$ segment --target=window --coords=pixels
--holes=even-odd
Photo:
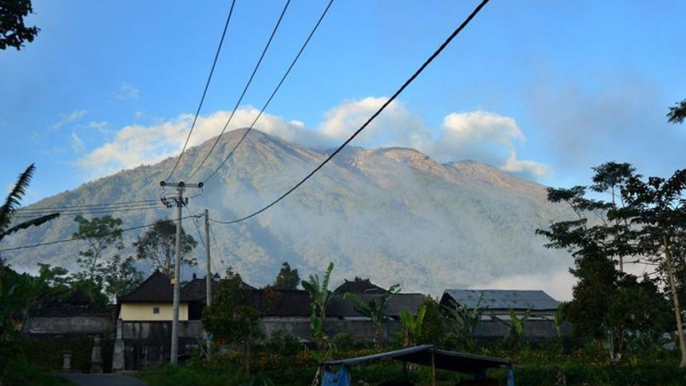
[[[159,314],[160,312],[160,308],[158,307],[153,307],[153,314]]]

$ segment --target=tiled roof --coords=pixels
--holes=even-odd
[[[353,281],[347,281],[346,279],[344,283],[334,290],[335,293],[340,294],[350,293],[361,294],[380,294],[387,293],[387,290],[375,285],[368,279],[361,280],[357,278]]]
[[[474,308],[478,306],[483,309],[500,310],[507,310],[510,308],[517,310],[549,311],[557,309],[559,303],[543,291],[539,290],[468,290],[446,289],[441,299],[441,304],[446,304],[451,299],[460,305],[467,308]]]
[[[311,313],[309,294],[305,291],[301,290],[256,290],[253,294],[253,302],[256,302],[258,308],[263,316],[294,317],[309,317]]]
[[[173,302],[173,290],[174,286],[171,282],[170,278],[159,271],[156,271],[134,290],[127,294],[118,298],[118,303],[125,302]],[[189,298],[182,288],[180,301],[186,302],[195,299]]]
[[[389,301],[386,316],[397,317],[404,310],[408,310],[411,314],[415,315],[426,297],[421,294],[407,294],[397,293]],[[348,317],[361,316],[361,314],[355,310],[355,301],[348,299],[344,299],[343,295],[337,295],[332,298],[327,311],[327,316],[336,317]],[[367,301],[374,299],[378,301],[383,295],[379,294],[363,294],[358,296],[363,300]]]

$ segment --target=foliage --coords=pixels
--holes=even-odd
[[[259,326],[259,311],[249,302],[252,290],[245,286],[239,274],[228,269],[225,277],[220,282],[219,287],[214,297],[212,304],[204,309],[202,316],[202,324],[204,329],[214,335],[216,342],[241,345],[244,362],[246,369],[246,373],[250,373],[251,350],[253,341],[260,336]]]
[[[613,360],[619,360],[631,334],[638,330],[648,330],[652,334],[658,335],[665,331],[664,314],[664,294],[659,293],[653,278],[646,276],[640,279],[624,272],[623,266],[626,258],[633,257],[635,262],[656,264],[662,280],[668,283],[673,294],[677,292],[671,256],[676,252],[683,261],[682,249],[669,247],[684,245],[683,223],[686,216],[682,191],[686,186],[686,171],[679,170],[669,179],[651,177],[644,181],[630,164],[609,162],[594,168],[593,185],[579,186],[569,189],[548,189],[548,200],[552,202],[567,202],[577,214],[577,219],[552,223],[548,229],[535,231],[549,239],[548,247],[569,250],[575,259],[575,268],[570,271],[579,279],[573,290],[574,298],[566,308],[567,316],[574,326],[575,332],[588,335],[605,341]],[[686,349],[681,328],[678,296],[672,295],[682,350],[683,362],[686,366]],[[595,197],[603,194],[610,198],[606,201]],[[637,297],[646,303],[636,303]],[[594,198],[586,197],[589,192]]]
[[[292,270],[288,262],[284,262],[276,278],[272,288],[276,290],[296,290],[300,282],[300,278],[297,269]]]
[[[21,357],[21,352],[19,348],[19,331],[28,315],[28,310],[37,298],[44,283],[45,277],[33,277],[26,273],[20,274],[9,268],[0,260],[0,382],[5,377],[7,367],[11,361]]]
[[[667,115],[669,123],[683,123],[686,118],[686,98],[680,102],[669,108],[669,112]]]
[[[414,316],[407,310],[403,310],[399,315],[401,321],[403,333],[403,347],[409,347],[417,344],[418,337],[420,337],[422,333],[424,319],[426,311],[426,305],[422,305],[419,309],[416,316]]]
[[[438,345],[445,334],[446,322],[445,318],[441,313],[441,307],[436,299],[429,296],[427,296],[420,307],[425,309],[421,332],[417,337],[417,344],[431,344]]]
[[[132,257],[122,258],[119,253],[125,248],[122,239],[122,220],[108,215],[100,218],[97,217],[89,220],[79,215],[74,218],[78,225],[78,231],[72,234],[72,239],[83,240],[87,243],[87,248],[80,251],[77,261],[83,271],[74,275],[75,282],[86,283],[87,292],[93,302],[97,302],[101,292],[112,299],[127,293],[143,281],[142,275],[136,268]],[[109,258],[105,259],[104,253],[110,246],[116,250]]]
[[[33,12],[31,0],[3,0],[0,9],[0,50],[4,50],[8,47],[13,47],[19,50],[24,46],[24,42],[32,42],[40,29],[36,27],[27,27],[24,22],[24,18]]]
[[[0,209],[0,241],[6,236],[13,233],[31,226],[38,226],[53,219],[59,217],[59,213],[55,213],[42,216],[20,223],[10,228],[15,212],[20,205],[21,199],[25,194],[32,177],[35,171],[35,165],[31,164],[19,177]],[[1,45],[1,37],[0,42]]]
[[[69,386],[74,384],[65,379],[55,375],[43,373],[38,367],[26,361],[26,359],[22,357],[10,362],[7,369],[7,374],[2,380],[2,385],[7,386],[24,386],[28,385],[37,386]]]
[[[494,319],[501,321],[509,326],[509,330],[508,334],[505,338],[505,346],[517,351],[526,343],[525,330],[525,325],[531,314],[531,309],[527,309],[524,314],[520,318],[510,306],[509,311],[509,320],[505,321],[494,317]]]
[[[137,259],[147,259],[152,262],[154,270],[159,270],[167,276],[171,278],[174,271],[176,247],[176,224],[172,221],[167,219],[165,220],[158,220],[154,223],[153,227],[144,233],[134,244],[137,250]],[[198,265],[195,257],[190,256],[190,252],[198,245],[193,237],[187,234],[182,226],[181,231],[181,242],[182,262],[194,266]]]
[[[334,266],[333,262],[330,262],[321,281],[318,274],[310,275],[308,280],[301,283],[303,287],[308,293],[310,297],[310,306],[312,312],[310,322],[310,326],[313,336],[318,339],[321,346],[325,345],[328,339],[324,330],[326,318],[326,309],[330,301],[333,294],[328,289],[328,285],[330,280],[330,276]]]
[[[442,310],[446,316],[453,333],[456,340],[457,348],[464,350],[470,350],[475,346],[476,342],[473,336],[474,331],[484,312],[484,308],[480,307],[483,299],[483,293],[477,301],[476,305],[472,308],[463,307],[451,300],[451,304],[443,306]]]
[[[379,338],[385,321],[387,320],[386,312],[390,301],[396,293],[400,292],[399,284],[395,284],[389,288],[388,292],[381,294],[378,298],[374,297],[371,297],[366,300],[354,293],[346,293],[343,298],[352,300],[355,304],[355,310],[362,315],[368,317],[371,321],[374,328],[374,344],[377,349],[380,348]]]
[[[303,350],[304,346],[297,337],[283,330],[277,330],[267,339],[262,344],[261,350],[264,351],[285,356],[294,355]]]

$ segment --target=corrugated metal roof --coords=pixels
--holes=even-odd
[[[515,310],[548,311],[557,309],[559,302],[558,302],[541,290],[474,290],[446,289],[441,300],[441,304],[445,304],[448,301],[447,296],[463,307],[472,308],[479,307],[485,309],[493,309],[507,310],[511,308]]]

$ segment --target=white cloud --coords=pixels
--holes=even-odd
[[[518,159],[517,143],[524,141],[524,136],[514,119],[485,111],[448,114],[440,127],[430,131],[419,116],[410,112],[400,103],[394,102],[364,131],[354,140],[353,145],[368,147],[395,146],[415,148],[441,162],[471,159],[488,163],[505,171],[535,178],[547,176],[549,172],[547,166],[534,161]],[[119,129],[111,140],[92,151],[78,161],[79,166],[89,170],[94,178],[143,164],[152,164],[180,153],[193,121],[193,115],[185,114],[172,120],[148,126],[135,124]],[[287,121],[281,117],[263,113],[254,125],[255,129],[289,142],[316,149],[331,148],[338,145],[360,127],[388,98],[368,98],[346,101],[326,113],[324,121],[315,129],[307,128],[303,122],[296,120]],[[220,111],[210,115],[199,116],[188,146],[196,146],[220,133],[231,115],[229,111]],[[237,109],[226,131],[252,126],[260,111],[249,106]],[[93,128],[105,128],[106,122],[92,122],[89,126]]]
[[[138,88],[132,85],[127,83],[123,83],[120,87],[115,96],[116,99],[124,101],[135,99],[139,98],[139,92],[140,92]]]
[[[78,154],[83,153],[86,149],[86,147],[83,141],[74,130],[71,133],[71,147],[73,152]]]
[[[50,127],[50,131],[58,130],[68,124],[76,121],[84,117],[88,112],[85,110],[78,110],[66,115],[62,115],[59,121]]]
[[[441,162],[471,159],[488,163],[505,171],[536,178],[547,177],[550,173],[549,167],[538,162],[527,160],[519,160],[517,154],[517,143],[525,141],[524,135],[513,118],[483,111],[460,113],[452,113],[446,116],[441,127],[433,130],[428,129],[421,118],[411,113],[400,103],[392,102],[372,124],[356,138],[354,144],[366,147],[389,146],[399,146],[415,148]],[[346,139],[366,121],[389,98],[374,98],[370,97],[359,100],[347,101],[325,114],[325,121],[319,126],[319,132],[326,136],[340,141]]]
[[[135,124],[127,126],[119,130],[108,142],[93,150],[77,161],[78,166],[88,171],[90,177],[100,177],[114,173],[123,169],[129,169],[145,164],[151,164],[159,162],[168,157],[178,155],[181,151],[188,135],[194,117],[189,114],[184,114],[172,120],[148,126]],[[301,124],[286,122],[281,118],[267,114],[263,114],[255,125],[255,129],[286,140],[298,143],[308,141],[307,137],[312,137]],[[196,146],[211,138],[219,135],[230,116],[230,112],[220,111],[208,116],[199,116],[189,142],[189,146]],[[227,131],[251,126],[260,111],[250,107],[238,109],[232,119]]]
[[[355,144],[363,146],[402,146],[411,147],[414,138],[419,136],[423,137],[429,135],[422,120],[408,111],[401,103],[394,101],[386,107],[384,111],[362,132],[355,138]],[[364,124],[382,105],[389,100],[385,97],[368,97],[360,100],[346,101],[340,105],[328,111],[325,115],[325,120],[317,130],[326,137],[341,141],[348,138]]]

